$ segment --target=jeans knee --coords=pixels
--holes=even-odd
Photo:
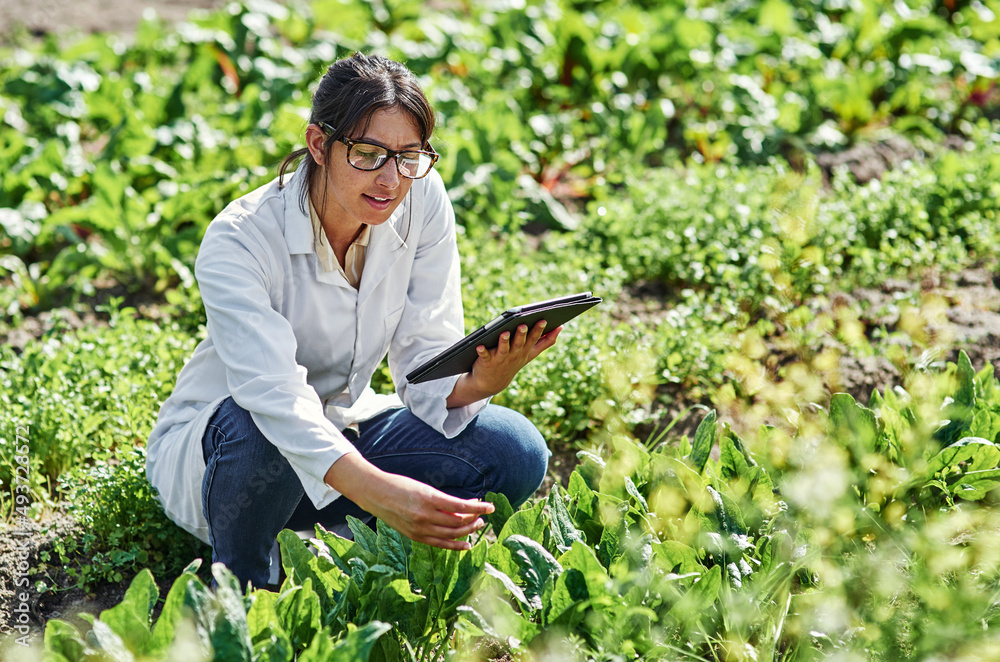
[[[534,425],[523,414],[498,406],[490,405],[479,414],[484,419],[479,424],[488,428],[496,458],[494,490],[503,493],[515,508],[525,501],[538,489],[545,477],[551,453],[544,438]]]

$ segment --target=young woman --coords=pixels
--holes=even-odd
[[[520,414],[488,403],[524,365],[555,343],[560,329],[519,328],[492,350],[482,349],[470,374],[418,384],[408,384],[404,375],[465,335],[454,214],[440,177],[432,167],[438,156],[429,145],[435,118],[412,72],[385,57],[357,55],[334,63],[317,86],[303,148],[286,157],[277,180],[231,203],[208,227],[194,268],[207,313],[208,335],[184,367],[148,441],[147,473],[171,519],[212,546],[213,560],[225,563],[243,583],[266,584],[270,551],[281,528],[311,529],[317,521],[330,529],[348,515],[377,517],[412,539],[448,549],[469,547],[461,538],[481,528],[493,505],[480,501],[488,491],[504,493],[514,505],[523,502],[541,485],[550,453],[536,428]],[[370,378],[387,353],[397,395],[378,395],[370,388]],[[285,172],[300,157],[305,162],[292,174]]]

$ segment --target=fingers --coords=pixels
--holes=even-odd
[[[496,358],[504,357],[509,354],[520,352],[526,348],[534,348],[537,343],[545,337],[544,332],[546,325],[546,320],[539,320],[530,331],[525,323],[518,326],[513,333],[506,331],[500,335],[495,353]],[[478,356],[486,360],[493,358],[490,351],[480,344],[476,349]]]
[[[421,528],[420,535],[424,537],[454,540],[467,536],[479,530],[485,526],[485,521],[477,517],[475,520],[463,526],[458,527],[436,526],[426,526]]]
[[[487,514],[494,512],[495,508],[493,504],[489,502],[476,499],[463,499],[438,491],[433,501],[433,507],[439,511],[455,514],[468,514],[477,516]]]
[[[414,540],[438,547],[455,550],[466,550],[471,548],[471,544],[462,539],[481,529],[485,526],[485,521],[476,514],[459,514],[440,511],[435,511],[422,521],[409,521],[410,530],[403,533]]]
[[[446,538],[438,538],[428,537],[426,538],[415,538],[416,541],[436,547],[449,550],[464,551],[470,550],[473,546],[470,542],[462,540],[453,540]]]
[[[546,320],[541,320],[535,324],[531,331],[531,333],[527,336],[525,344],[529,347],[534,347],[543,336],[545,328],[547,323]]]
[[[503,332],[499,338],[497,350],[498,356],[503,356],[513,351],[519,351],[525,346],[528,329],[526,325],[522,324],[515,329],[513,335],[508,331]]]
[[[532,359],[538,356],[542,352],[551,347],[555,344],[558,337],[563,328],[562,326],[557,327],[557,328],[541,337],[536,343],[532,345],[534,352]]]

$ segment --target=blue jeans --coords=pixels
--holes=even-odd
[[[202,443],[206,466],[202,490],[203,509],[208,524],[214,562],[223,562],[236,576],[243,587],[249,580],[256,588],[265,586],[269,572],[269,553],[281,529],[311,530],[317,522],[328,528],[344,523],[347,514],[364,519],[370,516],[344,496],[321,510],[315,509],[286,458],[260,432],[249,413],[229,398],[222,402],[209,421]],[[349,430],[344,433],[365,458],[384,471],[414,478],[459,498],[483,498],[487,492],[503,493],[515,508],[534,494],[544,478],[550,453],[538,430],[521,414],[496,405],[487,405],[456,438],[448,439],[405,409],[393,409],[359,424],[360,435]]]

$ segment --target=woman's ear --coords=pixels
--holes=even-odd
[[[309,124],[306,130],[306,144],[312,157],[316,164],[321,166],[325,165],[325,145],[327,137],[326,133],[316,124]]]

